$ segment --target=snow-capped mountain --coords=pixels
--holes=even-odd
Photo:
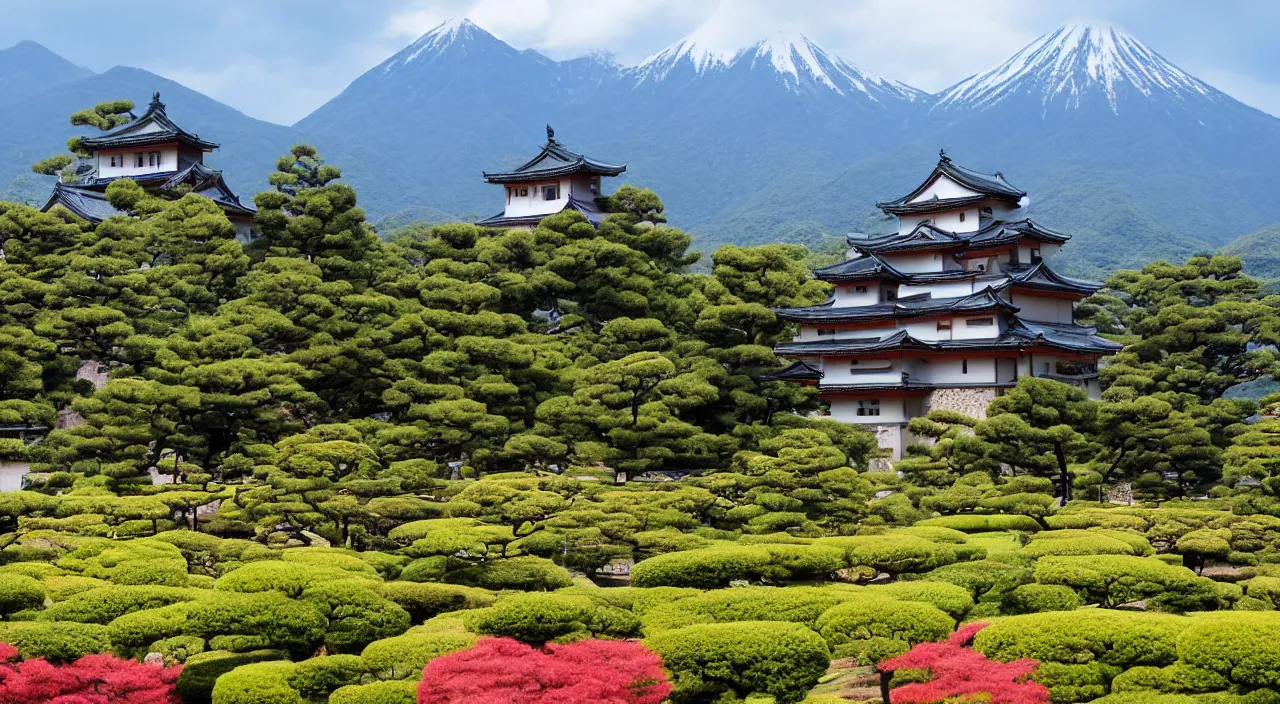
[[[1120,112],[1124,100],[1135,99],[1147,101],[1163,98],[1185,101],[1195,99],[1217,100],[1223,94],[1168,61],[1162,56],[1119,28],[1101,23],[1076,22],[1065,25],[1035,40],[999,66],[961,81],[940,94],[934,110],[983,110],[1013,97],[1028,97],[1038,100],[1046,111],[1053,107],[1078,108],[1087,103],[1104,100],[1113,112]]]
[[[896,81],[889,80],[861,69],[852,63],[829,52],[802,34],[779,32],[735,52],[719,51],[709,48],[697,31],[645,59],[630,72],[637,84],[660,82],[682,72],[700,77],[741,68],[768,72],[789,90],[799,93],[823,88],[841,95],[861,94],[874,100],[888,99],[912,101],[926,97],[926,93]]]

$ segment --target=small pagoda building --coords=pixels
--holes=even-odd
[[[1043,377],[1079,386],[1095,398],[1100,395],[1097,359],[1122,347],[1073,322],[1074,304],[1099,289],[1100,285],[1063,277],[1048,264],[1070,237],[1018,216],[1027,194],[1010,184],[1001,173],[983,174],[956,165],[943,152],[936,167],[918,188],[901,198],[876,205],[899,220],[897,232],[875,236],[850,236],[848,259],[815,271],[816,277],[835,286],[833,296],[823,305],[775,310],[781,318],[800,324],[794,341],[777,345],[774,352],[797,361],[772,378],[817,386],[834,419],[871,426],[895,460],[914,439],[906,429],[908,421],[936,409],[947,409],[982,418],[988,403],[1024,376]]]
[[[95,223],[112,216],[126,214],[112,207],[105,197],[106,186],[119,178],[130,178],[152,193],[174,197],[190,192],[210,198],[224,210],[241,237],[249,237],[255,209],[241,201],[225,182],[221,171],[204,165],[204,155],[220,146],[182,128],[168,117],[164,104],[156,91],[146,113],[139,118],[110,132],[83,138],[80,145],[93,153],[92,158],[82,163],[76,181],[57,184],[41,210],[46,211],[59,204],[80,217]]]
[[[601,177],[615,177],[626,171],[626,165],[602,162],[569,150],[556,140],[554,130],[548,124],[546,143],[536,156],[512,171],[482,173],[486,182],[503,185],[505,190],[505,207],[501,213],[477,222],[477,226],[493,228],[532,228],[546,217],[568,210],[580,211],[591,222],[598,225],[606,215],[596,206],[596,198],[602,194]]]

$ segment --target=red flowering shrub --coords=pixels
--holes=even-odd
[[[1048,704],[1050,691],[1041,684],[1026,680],[1040,663],[1032,659],[1021,659],[1007,663],[989,659],[981,653],[969,647],[974,637],[987,624],[977,623],[961,628],[945,641],[918,644],[905,654],[879,663],[878,668],[883,674],[904,669],[927,670],[932,677],[928,682],[907,684],[892,690],[889,697],[892,704],[933,704],[958,698],[1000,704]]]
[[[181,704],[174,686],[181,670],[180,666],[164,668],[131,660],[123,660],[107,655],[87,655],[67,665],[54,665],[40,658],[14,663],[18,655],[17,649],[7,644],[0,643],[0,701],[6,704]]]
[[[427,663],[418,691],[418,704],[658,704],[672,691],[661,668],[661,659],[638,643],[621,641],[587,640],[562,645],[549,644],[541,650],[508,638],[485,638],[472,648],[439,657]]]

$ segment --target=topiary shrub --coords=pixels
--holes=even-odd
[[[823,538],[815,541],[815,546],[834,547],[843,551],[843,558],[846,565],[868,567],[879,573],[894,576],[906,573],[926,572],[957,561],[955,550],[948,544],[932,542],[923,538],[906,534],[888,534],[876,536],[855,536]]]
[[[449,557],[445,556],[434,556],[414,560],[404,567],[399,576],[401,580],[413,582],[439,582],[443,580],[448,570]]]
[[[418,684],[415,680],[389,680],[360,685],[348,685],[337,689],[328,697],[328,704],[416,704]]]
[[[596,635],[616,637],[627,637],[637,635],[641,626],[637,617],[625,610],[600,605],[587,597],[555,593],[543,594],[532,593],[514,595],[500,599],[493,607],[461,614],[471,625],[473,630],[481,634],[510,637],[530,644],[541,645],[548,641],[572,636],[581,637]]]
[[[631,611],[641,617],[656,608],[682,599],[700,594],[700,590],[688,588],[668,587],[613,587],[607,588],[575,586],[559,590],[557,593],[571,594],[585,596],[603,604]]]
[[[1174,615],[1086,609],[1072,612],[1050,612],[1008,617],[994,621],[975,638],[974,645],[990,657],[1006,660],[1028,657],[1044,662],[1076,663],[1101,662],[1125,668],[1141,665],[1163,666],[1173,664],[1177,659],[1177,636],[1192,623],[1189,619]]]
[[[1042,530],[1042,526],[1033,517],[1021,515],[982,514],[963,514],[932,518],[917,522],[915,526],[934,526],[954,529],[966,533],[973,533],[1007,531],[1013,531],[1036,532]]]
[[[1211,579],[1196,576],[1191,570],[1167,564],[1155,559],[1121,555],[1094,555],[1090,556],[1048,557],[1038,560],[1033,574],[1038,583],[1068,586],[1077,591],[1086,603],[1098,603],[1105,607],[1146,599],[1149,608],[1180,611],[1220,608],[1224,603],[1223,594]]]
[[[199,596],[198,592],[186,588],[151,585],[132,586],[110,586],[92,589],[80,592],[50,606],[43,615],[44,619],[58,621],[72,621],[105,625],[117,618],[126,614],[193,600]]]
[[[738,587],[698,593],[652,608],[645,613],[643,620],[646,636],[667,630],[703,623],[720,623],[742,621],[781,621],[799,623],[812,627],[817,618],[828,609],[846,600],[861,598],[861,588],[838,589],[815,587]]]
[[[1182,663],[1216,673],[1240,687],[1280,689],[1280,612],[1221,612],[1196,615],[1189,626],[1178,636],[1177,652]]]
[[[1039,584],[1023,584],[1005,594],[1001,601],[1001,611],[1010,614],[1025,614],[1052,611],[1069,611],[1083,606],[1080,597],[1071,587],[1061,585]]]
[[[292,662],[271,661],[242,665],[218,677],[214,685],[211,696],[211,704],[307,704],[299,692],[290,685],[289,680],[296,667]]]
[[[1105,555],[1143,555],[1155,553],[1142,537],[1115,531],[1085,530],[1067,530],[1043,531],[1033,536],[1030,543],[1021,550],[1020,554],[1033,558],[1048,556]]]
[[[371,642],[403,633],[411,624],[409,613],[393,602],[381,596],[375,589],[379,585],[362,580],[347,580],[314,584],[303,592],[300,601],[313,605],[329,622],[323,638],[330,653],[355,653]]]
[[[471,647],[479,639],[475,634],[463,632],[441,632],[422,627],[414,627],[402,635],[373,642],[364,648],[361,654],[366,670],[379,678],[391,680],[408,679],[416,680],[421,674],[423,668],[430,660],[443,654]]]
[[[379,592],[385,597],[407,611],[413,621],[421,621],[441,613],[463,609],[475,609],[492,605],[496,597],[491,591],[458,585],[394,581],[385,583],[379,586]]]
[[[914,644],[942,640],[954,630],[955,621],[950,615],[929,604],[897,600],[883,596],[845,602],[830,609],[817,618],[816,629],[828,643],[836,657],[851,657],[862,665],[874,665],[885,659],[906,653]]]
[[[988,560],[981,560],[972,562],[961,562],[944,566],[920,575],[911,575],[907,578],[949,583],[967,589],[975,602],[989,593],[996,598],[1020,584],[1031,579],[1031,571],[1025,568]]]
[[[43,606],[46,596],[44,586],[41,581],[33,577],[14,573],[0,573],[0,617],[5,617],[16,612]]]
[[[568,570],[545,558],[528,556],[494,560],[450,571],[443,576],[446,582],[494,590],[511,589],[525,591],[551,591],[572,585],[572,577]]]
[[[964,619],[974,605],[973,599],[965,588],[943,582],[925,581],[907,581],[867,586],[868,593],[875,595],[885,595],[901,601],[908,601],[926,603],[945,612],[958,622]]]
[[[1165,667],[1140,666],[1128,669],[1115,677],[1111,683],[1112,693],[1139,692],[1181,694],[1197,694],[1223,691],[1230,687],[1230,682],[1218,672],[1179,663]]]
[[[752,693],[770,694],[780,704],[790,704],[801,701],[830,665],[830,653],[822,637],[800,624],[780,622],[736,622],[730,623],[696,625],[664,632],[646,639],[645,644],[662,656],[664,666],[671,674],[675,688],[670,697],[674,704],[714,701],[726,692],[741,699]]]
[[[259,651],[237,653],[226,651],[209,651],[192,655],[187,658],[177,682],[176,690],[186,704],[209,704],[216,679],[220,676],[242,665],[261,662],[282,660],[286,655],[281,651],[263,650]]]
[[[95,624],[83,624],[71,622],[12,621],[0,623],[0,643],[7,643],[17,648],[22,659],[42,658],[55,662],[70,662],[84,655],[108,652],[111,647],[107,627]]]
[[[219,578],[214,589],[221,591],[244,593],[253,593],[275,591],[295,599],[313,585],[352,580],[368,581],[372,586],[381,581],[374,575],[356,573],[337,567],[272,560],[249,563]]]
[[[365,663],[360,656],[339,654],[314,657],[298,662],[288,677],[288,684],[309,700],[325,699],[331,691],[346,685],[357,684],[366,671]]]
[[[782,582],[798,579],[826,578],[847,564],[843,558],[843,550],[832,546],[763,544],[746,546],[723,546],[659,555],[637,563],[631,570],[632,585],[640,587],[655,587],[662,586],[704,588],[724,587],[734,580]]]

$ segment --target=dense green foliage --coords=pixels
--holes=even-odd
[[[91,226],[70,216],[1,203],[0,415],[8,426],[48,426],[72,418],[39,442],[0,441],[0,453],[34,464],[26,490],[0,494],[0,639],[30,657],[66,661],[97,651],[186,665],[178,689],[188,703],[405,703],[426,664],[493,634],[537,645],[585,639],[640,639],[664,658],[676,704],[739,701],[758,694],[798,703],[838,658],[868,667],[983,619],[976,647],[994,659],[1039,659],[1035,675],[1061,703],[1145,693],[1267,696],[1275,680],[1272,617],[1280,603],[1280,419],[1272,406],[1224,398],[1225,388],[1275,371],[1275,305],[1228,257],[1119,273],[1081,311],[1128,345],[1103,370],[1103,400],[1050,380],[1027,378],[989,404],[985,420],[938,412],[910,424],[922,439],[891,472],[867,471],[876,446],[869,432],[822,418],[812,389],[759,379],[782,366],[770,346],[792,333],[768,308],[823,301],[800,247],[720,248],[709,274],[690,273],[689,236],[667,225],[655,194],[625,187],[601,203],[611,214],[598,228],[567,211],[528,231],[487,231],[469,225],[411,226],[386,243],[365,223],[354,192],[312,149],[301,145],[280,161],[270,189],[257,197],[259,238],[242,244],[219,209],[197,195],[163,200],[122,179],[108,190],[113,203],[134,214]],[[1104,500],[1121,483],[1135,501]]]

